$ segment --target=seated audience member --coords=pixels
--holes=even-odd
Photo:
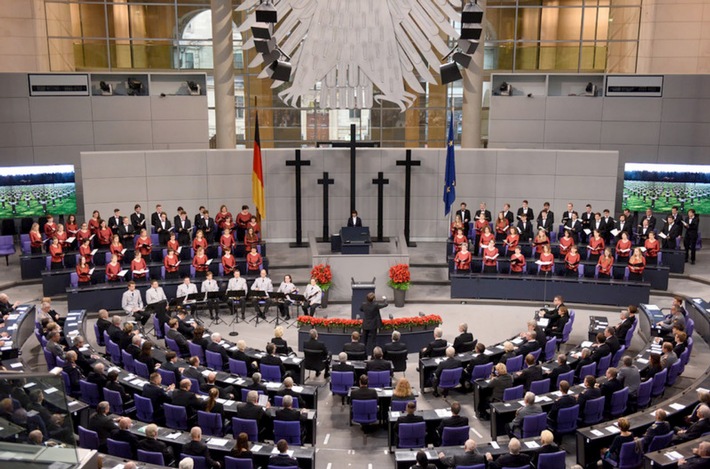
[[[454,340],[453,346],[457,354],[458,353],[462,353],[465,351],[469,351],[475,346],[476,342],[473,337],[472,333],[468,332],[468,327],[467,323],[461,323],[458,327],[459,334]],[[470,346],[464,344],[472,344],[468,350],[464,348]]]
[[[710,431],[710,408],[706,405],[702,405],[697,411],[698,420],[686,429],[678,430],[673,440],[673,444],[677,444],[683,442],[699,438],[706,433]]]
[[[710,465],[710,442],[706,441],[701,441],[697,447],[692,450],[695,457],[687,459],[683,458],[677,463],[684,469],[707,469]]]
[[[230,454],[231,457],[239,459],[246,459],[253,460],[253,454],[250,448],[250,443],[248,434],[242,431],[237,437],[235,446],[232,450]]]
[[[631,442],[635,440],[634,434],[630,431],[630,424],[627,418],[621,417],[617,422],[620,432],[614,439],[610,447],[603,451],[604,457],[610,459],[615,462],[618,463],[622,446],[624,443]]]
[[[543,430],[540,435],[540,448],[535,452],[534,452],[532,457],[533,461],[533,467],[538,467],[539,454],[546,454],[553,453],[561,451],[559,447],[554,441],[554,435],[551,431],[547,430]]]
[[[268,466],[281,467],[298,467],[298,462],[295,458],[291,457],[288,453],[288,444],[285,440],[281,439],[276,443],[276,447],[279,453],[271,455],[268,462]]]
[[[151,423],[145,427],[145,438],[140,440],[138,443],[138,448],[144,451],[157,452],[162,454],[166,464],[170,464],[173,460],[174,457],[172,448],[168,446],[163,442],[157,439],[158,431],[158,426]]]
[[[508,448],[508,453],[500,456],[498,459],[494,460],[492,454],[487,452],[485,456],[488,462],[488,468],[495,469],[519,467],[531,464],[531,458],[527,454],[521,453],[521,443],[517,438],[513,438],[509,441]]]
[[[561,380],[558,390],[561,394],[561,396],[557,398],[548,412],[547,420],[549,428],[556,428],[559,410],[577,405],[577,401],[572,395],[568,394],[570,385],[566,380]]]
[[[191,441],[183,445],[181,452],[186,455],[203,457],[207,466],[213,468],[220,468],[221,464],[211,458],[210,452],[206,444],[202,440],[202,431],[200,427],[194,426],[190,432],[190,437]]]
[[[661,409],[657,409],[655,412],[655,420],[653,425],[649,427],[643,436],[643,450],[646,451],[651,443],[654,437],[668,434],[672,430],[671,427],[667,421],[667,414],[665,410]]]
[[[351,335],[351,341],[343,345],[343,350],[341,351],[348,353],[349,356],[364,354],[366,353],[366,349],[365,344],[360,342],[360,333],[357,331],[353,331]]]
[[[448,467],[453,468],[463,466],[470,466],[482,464],[485,464],[485,457],[476,451],[476,442],[472,439],[468,439],[464,444],[464,454],[457,454],[447,457],[443,452],[439,452],[438,456],[442,464]]]
[[[430,464],[427,455],[425,451],[419,450],[416,454],[415,458],[416,464],[410,468],[413,469],[436,469],[436,465]]]
[[[541,406],[535,402],[535,395],[531,392],[527,392],[523,399],[524,405],[517,410],[515,414],[515,418],[508,424],[508,434],[512,437],[522,432],[523,419],[527,416],[536,415],[543,412]]]

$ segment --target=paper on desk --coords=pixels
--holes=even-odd
[[[260,451],[262,449],[262,445],[253,445],[251,449],[252,451],[252,452],[256,453]]]
[[[672,409],[679,410],[684,410],[685,408],[686,407],[681,404],[677,403],[674,403],[670,404],[670,406]]]
[[[708,389],[702,388],[703,387],[698,387],[697,390],[699,392],[701,392],[705,393],[709,392]]]
[[[496,441],[491,441],[490,443],[493,448],[495,449],[499,449],[500,447]]]
[[[580,346],[580,347],[585,348],[590,347],[592,344],[592,342],[588,341],[583,341]]]
[[[219,438],[213,438],[215,437],[208,439],[208,443],[211,445],[218,446],[225,446],[229,441],[230,440]]]
[[[400,414],[400,412],[398,411],[392,411],[391,413],[391,417],[394,418],[399,418]]]
[[[292,358],[293,363],[298,365],[299,364],[301,363],[303,359],[301,358]]]
[[[649,360],[644,358],[639,358],[636,360],[640,363],[644,364],[648,363]]]
[[[17,362],[19,363],[13,363],[10,365],[12,369],[13,368],[18,368],[23,366],[21,362]]]
[[[539,448],[540,446],[537,442],[533,441],[524,442],[526,443],[524,444],[529,448]]]
[[[51,387],[45,390],[44,389],[44,394],[50,394],[58,391],[58,389],[54,387]]]
[[[223,404],[226,406],[230,406],[234,405],[235,401],[233,400],[228,400]]]
[[[385,389],[387,390],[383,390],[383,396],[386,397],[392,397],[393,395],[393,390],[391,389]]]
[[[225,381],[226,383],[231,384],[235,382],[236,380],[236,378],[230,377],[231,378],[226,378]]]
[[[204,377],[208,377],[211,372],[210,370],[205,370],[201,373]]]
[[[493,355],[494,352],[490,351],[491,350],[486,349],[483,353],[488,356]]]
[[[611,425],[612,426],[605,427],[605,430],[611,433],[620,433],[620,429],[618,427]]]
[[[513,340],[512,341],[513,344],[518,345],[522,343],[523,341],[523,339],[519,337]]]
[[[446,418],[451,416],[452,415],[450,410],[448,409],[435,409],[435,411],[438,417],[442,418]]]
[[[8,320],[14,320],[18,319],[19,315],[20,314],[11,314],[9,315],[8,316]]]
[[[665,453],[666,457],[667,457],[672,460],[679,460],[683,458],[682,454],[681,454],[676,451],[672,451]]]
[[[563,395],[562,394],[560,391],[555,391],[550,394],[552,394],[558,397]]]
[[[595,429],[596,430],[591,430],[591,433],[596,436],[599,437],[603,436],[604,434],[604,433],[600,431]]]
[[[112,467],[114,468],[111,469],[122,469],[126,466],[123,464],[118,464]]]
[[[278,454],[279,452],[279,450],[275,447],[274,446],[271,453],[274,454]],[[294,453],[294,451],[292,450],[287,450],[287,453],[289,457],[292,457]]]
[[[173,439],[174,440],[178,438],[181,434],[181,432],[176,432],[174,433],[168,434],[165,438],[169,439]]]
[[[303,390],[303,386],[295,386],[295,384],[292,388],[293,391],[297,393],[301,393]]]

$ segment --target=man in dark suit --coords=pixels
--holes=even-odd
[[[225,387],[221,387],[216,384],[217,373],[213,371],[207,375],[204,384],[200,385],[200,391],[209,394],[209,392],[212,388],[216,388],[219,393],[219,398],[227,400],[228,399],[234,399],[234,388],[228,385]]]
[[[351,335],[351,342],[344,344],[342,351],[348,353],[348,355],[352,360],[354,356],[355,357],[362,355],[366,355],[366,349],[365,344],[360,342],[360,335],[358,331],[353,331]]]
[[[372,371],[389,371],[391,376],[393,373],[393,367],[391,362],[383,359],[383,350],[379,347],[375,347],[373,351],[372,359],[366,362],[365,367],[365,373]]]
[[[276,446],[279,454],[275,454],[270,457],[268,462],[268,466],[285,467],[298,467],[298,461],[294,458],[288,455],[288,443],[282,439],[277,442]]]
[[[620,321],[616,328],[615,335],[620,343],[626,340],[626,335],[633,325],[636,319],[632,317],[631,318],[628,310],[623,310],[620,315]]]
[[[443,334],[443,330],[439,327],[434,328],[434,340],[427,345],[427,347],[423,348],[420,352],[420,358],[428,358],[438,356],[442,356],[445,354],[445,350],[448,344],[447,341],[442,338]],[[442,351],[443,353],[439,352]]]
[[[113,234],[118,234],[118,228],[122,223],[123,218],[120,213],[120,209],[116,208],[114,211],[114,215],[108,219],[107,226],[111,230]]]
[[[405,413],[399,417],[396,422],[394,428],[396,436],[395,442],[398,438],[398,433],[399,425],[402,424],[415,423],[424,422],[424,416],[415,414],[416,408],[416,402],[411,401],[407,403]]]
[[[526,218],[526,220],[530,223],[532,223],[534,219],[534,212],[528,205],[528,201],[523,199],[522,206],[518,208],[517,212],[517,216],[520,220],[524,214]]]
[[[219,354],[222,360],[223,366],[223,370],[226,371],[229,369],[229,356],[223,343],[221,334],[217,332],[211,333],[211,342],[207,346],[206,350]]]
[[[278,366],[279,368],[282,379],[287,375],[286,369],[281,358],[276,355],[276,346],[272,343],[268,343],[266,346],[266,354],[260,361],[261,365]]]
[[[577,401],[574,397],[568,393],[571,384],[564,380],[560,382],[559,390],[562,395],[556,399],[549,411],[547,416],[548,426],[553,429],[556,428],[559,410],[577,405]]]
[[[118,422],[118,429],[114,430],[110,437],[111,439],[127,443],[130,445],[131,450],[133,459],[137,456],[138,443],[138,438],[129,431],[132,425],[131,419],[127,417],[121,417]]]
[[[300,412],[299,410],[293,409],[293,396],[287,395],[283,397],[281,409],[276,410],[274,420],[294,422],[299,422],[306,419],[306,414]],[[304,426],[300,424],[301,434],[301,442],[305,439],[306,434]]]
[[[258,402],[258,392],[255,390],[250,390],[247,394],[246,402],[237,406],[237,417],[244,419],[256,420],[260,436],[263,436],[266,428],[266,424],[265,411],[263,407],[257,404]],[[270,407],[267,401],[267,408]]]
[[[367,353],[371,354],[374,348],[377,332],[382,327],[382,322],[380,310],[387,306],[387,301],[385,296],[382,302],[375,302],[375,293],[371,292],[367,296],[366,302],[360,306],[360,310],[364,315],[362,328],[364,335],[364,340]]]
[[[134,207],[134,212],[130,216],[131,225],[133,226],[134,232],[140,232],[141,229],[146,228],[146,220],[145,216],[141,211],[141,207],[138,203]]]
[[[187,322],[188,311],[185,309],[180,309],[177,314],[178,326],[178,330],[183,336],[189,340],[193,339],[194,333],[194,326]]]
[[[567,362],[567,356],[564,354],[559,354],[557,357],[557,366],[548,373],[546,377],[550,378],[550,392],[557,388],[557,381],[560,375],[571,371],[571,367]]]
[[[476,342],[473,337],[472,333],[468,332],[468,327],[467,323],[461,323],[458,328],[459,334],[454,340],[453,346],[456,352],[457,353],[470,352],[475,348]]]
[[[697,414],[700,419],[685,430],[679,430],[673,440],[673,444],[674,444],[699,438],[706,433],[710,432],[710,408],[706,405],[702,405],[698,410]]]
[[[183,445],[182,449],[182,453],[189,456],[199,456],[205,458],[205,460],[207,467],[216,468],[220,468],[221,466],[219,462],[215,461],[211,458],[209,450],[206,444],[201,441],[202,437],[202,429],[196,426],[191,429],[190,434],[191,441]]]
[[[151,225],[155,227],[159,222],[160,222],[162,213],[164,213],[161,204],[157,204],[155,208],[155,212],[152,213],[150,221]],[[167,217],[167,212],[166,215]]]
[[[355,367],[352,365],[347,363],[348,359],[348,356],[346,352],[341,352],[338,356],[339,361],[332,365],[332,371],[343,372],[355,372]]]
[[[154,420],[159,423],[164,422],[164,413],[163,404],[171,401],[168,394],[161,386],[162,382],[162,378],[160,374],[154,371],[149,377],[149,383],[143,386],[142,396],[151,400],[153,411]],[[166,389],[170,392],[174,390],[175,386],[176,385],[172,384]]]
[[[168,323],[169,328],[165,336],[176,342],[179,348],[181,353],[184,356],[189,354],[189,349],[188,342],[185,336],[179,332],[178,328],[179,326],[179,322],[177,318],[171,318]]]
[[[585,212],[583,212],[580,218],[582,223],[582,230],[593,230],[592,223],[594,221],[595,217],[591,204],[586,204],[585,208]],[[583,242],[587,243],[588,236],[583,231],[581,236]]]
[[[522,242],[529,242],[534,236],[532,222],[528,221],[527,217],[525,215],[521,215],[519,220],[517,224],[517,228],[519,233],[521,243]]]
[[[685,228],[685,233],[683,241],[685,252],[685,263],[690,259],[690,263],[694,266],[696,257],[696,249],[699,227],[699,220],[694,209],[688,209],[688,219],[682,222],[682,223]]]
[[[605,411],[609,411],[611,404],[611,400],[613,393],[618,391],[622,389],[623,385],[620,380],[617,379],[618,374],[618,370],[613,367],[607,368],[606,375],[607,381],[599,386],[602,394],[605,398]]]
[[[433,374],[431,381],[434,389],[433,394],[435,397],[439,397],[438,386],[442,372],[446,369],[453,369],[462,367],[461,361],[456,358],[456,353],[454,347],[448,347],[446,350],[446,359],[440,362]],[[446,398],[448,390],[444,389],[443,393]]]
[[[510,204],[506,203],[504,203],[502,213],[503,211],[503,217],[508,221],[508,225],[512,227],[513,226],[515,226],[515,216],[511,210],[510,208]]]
[[[462,202],[459,209],[455,215],[459,215],[464,225],[464,235],[468,236],[471,218],[471,212],[467,208],[467,203]]]
[[[558,311],[561,306],[564,306],[564,301],[562,295],[556,295],[553,300],[553,303],[552,307],[546,307],[539,310],[538,315],[539,317],[548,319],[548,320],[552,318],[556,315],[558,315]]]
[[[378,396],[376,390],[368,387],[368,378],[366,374],[362,374],[359,379],[359,387],[351,391],[351,400],[377,400]]]
[[[131,355],[136,360],[141,354],[141,347],[142,337],[137,334],[130,337],[130,343],[125,347],[125,351]]]
[[[606,339],[603,333],[598,333],[596,339],[597,339],[596,343],[592,345],[591,361],[594,362],[599,363],[599,360],[607,355],[611,354],[611,349],[608,343],[606,343]]]
[[[93,366],[91,371],[87,374],[86,380],[89,382],[97,385],[101,394],[103,388],[106,387],[107,381],[104,375],[105,367],[102,362],[96,362]]]
[[[682,232],[683,228],[682,224],[680,220],[676,220],[673,216],[669,215],[666,220],[666,223],[660,232],[666,237],[664,239],[661,235],[663,249],[669,249],[676,250],[676,239],[682,236]]]
[[[474,350],[474,355],[467,365],[465,369],[463,374],[462,379],[465,383],[470,383],[470,379],[473,373],[473,369],[477,366],[486,364],[490,361],[489,356],[484,353],[486,349],[485,343],[478,342]]]
[[[584,389],[581,393],[576,396],[579,406],[579,415],[581,419],[584,414],[584,409],[588,401],[601,397],[601,391],[596,385],[596,379],[593,375],[589,375],[585,377],[583,383]]]
[[[689,459],[681,458],[678,463],[682,469],[707,469],[710,465],[710,441],[701,441],[696,448],[692,450],[696,457],[688,458]]]
[[[469,425],[469,419],[464,416],[460,416],[461,406],[459,402],[453,401],[451,404],[450,409],[452,414],[451,417],[447,417],[443,418],[440,424],[437,429],[437,433],[439,437],[439,441],[441,444],[441,437],[443,436],[443,432],[444,428],[451,427],[460,427]]]
[[[189,366],[183,370],[183,377],[197,380],[200,386],[205,383],[205,379],[202,373],[205,369],[205,368],[201,366],[199,357],[193,356],[188,359]]]
[[[347,227],[362,227],[362,221],[360,217],[358,216],[358,212],[354,210],[353,210],[350,217],[347,222]]]
[[[516,354],[525,356],[540,349],[540,345],[537,340],[537,336],[536,332],[532,331],[527,331],[525,334],[526,341],[520,345]]]
[[[115,314],[111,319],[111,325],[107,328],[107,332],[111,341],[113,341],[117,345],[119,344],[121,339],[122,331],[121,317]]]
[[[392,361],[391,352],[399,352],[407,350],[407,345],[401,341],[401,335],[399,331],[394,331],[392,334],[392,341],[384,345],[383,350],[384,358]],[[406,356],[405,359],[406,362]]]
[[[566,225],[567,229],[570,231],[571,235],[575,242],[579,242],[580,233],[582,233],[582,223],[577,216],[577,212],[573,212],[569,221]]]
[[[499,469],[505,467],[519,467],[529,465],[532,459],[526,454],[521,453],[521,443],[517,438],[513,438],[509,441],[508,448],[509,453],[502,455],[496,460],[494,461],[491,453],[486,453],[486,458],[488,462],[488,469]]]
[[[214,240],[214,234],[216,226],[214,222],[214,219],[209,216],[209,211],[205,209],[202,215],[197,221],[195,225],[198,230],[202,230],[204,236],[208,243],[212,243]]]
[[[164,442],[157,440],[158,430],[158,426],[154,424],[150,424],[145,427],[145,435],[146,437],[138,442],[138,449],[146,451],[162,453],[165,463],[169,465],[174,458],[172,448],[167,446]]]
[[[488,222],[492,221],[492,219],[491,212],[485,207],[487,207],[485,202],[481,202],[479,206],[479,210],[475,211],[474,219],[478,219],[481,213],[483,213],[485,218]]]
[[[651,443],[654,437],[668,434],[672,429],[668,422],[666,421],[667,417],[666,411],[662,409],[657,409],[655,412],[655,420],[653,425],[649,427],[643,436],[643,450],[646,451]]]
[[[107,450],[106,441],[117,428],[116,423],[108,416],[110,407],[108,402],[102,400],[97,406],[96,413],[89,419],[88,426],[89,430],[97,432],[99,441],[99,450],[105,453]]]
[[[438,455],[441,463],[448,467],[452,468],[462,466],[472,466],[481,464],[485,464],[485,457],[476,451],[476,442],[472,439],[468,439],[464,444],[464,454],[460,455],[458,454],[447,458],[442,451]]]
[[[611,234],[611,230],[615,229],[616,222],[612,216],[611,218],[610,211],[606,208],[603,212],[602,221],[603,225],[603,229],[600,233],[604,239],[606,245],[609,245],[612,236]]]
[[[550,219],[550,223],[554,226],[554,212],[550,210],[550,203],[546,201],[543,205],[543,209],[538,213],[538,218],[537,216],[538,221],[542,219],[542,215],[545,211],[547,214],[547,218]]]
[[[190,243],[192,228],[191,222],[187,216],[186,212],[182,210],[179,215],[175,217],[173,226],[177,235],[177,240],[181,246],[189,245]]]
[[[614,354],[621,348],[620,340],[616,336],[616,329],[612,326],[606,327],[604,332],[605,338],[605,342],[609,347],[611,353]]]
[[[330,375],[330,366],[331,356],[324,342],[318,340],[318,334],[316,329],[312,329],[309,333],[310,339],[303,344],[303,349],[313,350],[314,351],[319,350],[325,367],[324,370],[324,377],[327,379]],[[320,377],[320,371],[316,371],[316,377]]]
[[[170,239],[170,235],[173,227],[171,223],[167,218],[167,214],[164,212],[162,212],[159,219],[158,223],[153,225],[153,231],[159,234],[159,242],[161,246],[167,246],[167,244]]]
[[[186,407],[188,420],[196,419],[196,414],[198,410],[202,410],[203,405],[194,392],[190,391],[191,387],[191,381],[186,378],[179,382],[179,389],[175,389],[172,393],[172,405]]]
[[[516,374],[514,382],[515,385],[523,384],[525,391],[528,391],[532,382],[544,379],[543,374],[542,367],[536,364],[535,357],[531,354],[527,354],[525,357],[526,368]]]
[[[108,330],[111,325],[111,321],[109,319],[109,312],[105,309],[100,309],[98,313],[99,317],[96,324],[99,330],[99,334],[103,339],[103,333]]]
[[[86,377],[93,369],[92,365],[99,357],[96,355],[91,355],[87,357],[81,350],[85,345],[84,338],[80,335],[76,335],[72,341],[72,346],[68,350],[74,351],[77,355],[76,363]]]
[[[166,371],[172,371],[175,375],[175,382],[179,382],[181,375],[185,368],[178,365],[177,360],[177,355],[174,351],[170,350],[165,353],[165,357],[166,361],[161,365],[161,368]]]
[[[548,236],[554,229],[554,223],[552,219],[548,215],[547,211],[543,211],[538,215],[537,224],[538,229],[543,228]]]
[[[592,351],[588,348],[583,348],[580,354],[580,356],[575,369],[575,379],[578,381],[584,379],[584,376],[580,376],[581,371],[583,367],[592,363],[593,363],[592,356],[591,357]]]
[[[626,232],[629,238],[632,239],[632,224],[626,220],[626,216],[623,214],[621,214],[616,224],[616,229],[620,232],[616,235],[620,240],[622,232]]]

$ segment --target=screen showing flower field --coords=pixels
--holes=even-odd
[[[76,195],[75,172],[73,165],[52,165],[50,166],[30,166],[0,167],[0,218],[15,218],[44,216],[48,214],[57,215],[75,214],[77,209]]]
[[[634,211],[642,211],[650,207],[655,212],[669,212],[674,205],[683,213],[692,208],[699,214],[710,214],[710,165],[687,165],[632,163],[625,163],[623,191],[624,207]]]

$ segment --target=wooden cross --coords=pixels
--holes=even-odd
[[[295,151],[295,160],[286,160],[286,166],[295,166],[295,185],[296,207],[296,243],[290,243],[290,247],[306,247],[307,243],[302,243],[302,213],[301,180],[301,166],[310,166],[310,160],[301,160],[301,150],[297,149]]]
[[[317,180],[317,183],[323,186],[323,235],[322,242],[329,242],[329,186],[334,183],[334,179],[329,178],[329,174],[327,171],[323,173],[323,177]]]
[[[396,160],[396,166],[405,166],[405,212],[404,216],[405,220],[404,233],[407,246],[412,247],[416,247],[416,243],[410,242],[410,220],[411,198],[411,168],[414,166],[421,166],[421,160],[412,160],[412,149],[406,149],[406,160]]]
[[[383,191],[384,185],[389,184],[389,179],[385,179],[382,172],[378,172],[378,177],[372,180],[372,183],[378,186],[378,202],[377,224],[378,222],[377,231],[377,236],[376,240],[379,242],[383,242],[383,202],[384,196]]]

